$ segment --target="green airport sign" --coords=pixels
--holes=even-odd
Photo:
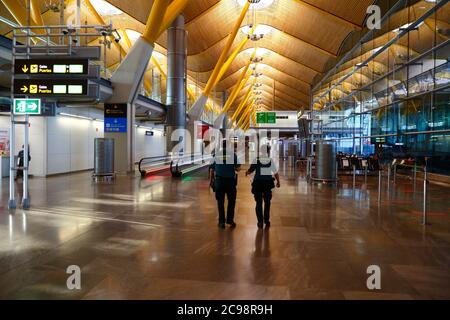
[[[276,122],[276,112],[258,112],[257,115],[257,124],[275,124]]]
[[[13,113],[17,115],[40,115],[41,113],[41,99],[14,99],[13,104]]]
[[[266,113],[267,117],[267,123],[271,124],[275,124],[276,122],[276,113],[274,112],[268,112]]]

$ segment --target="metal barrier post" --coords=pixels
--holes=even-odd
[[[338,169],[339,163],[336,159],[336,182],[338,179],[338,171],[339,167]]]
[[[382,188],[381,190],[382,180],[382,172],[381,168],[379,168],[378,173],[378,203],[380,206],[381,202],[381,192]]]
[[[307,164],[307,179],[311,179],[312,177],[312,158],[310,157],[308,157]]]
[[[353,165],[353,189],[355,189],[356,185],[356,167],[357,166]]]
[[[309,166],[310,164],[309,157],[306,162],[306,177],[308,180],[309,176]]]
[[[413,181],[414,185],[416,184],[417,174],[417,164],[415,161],[414,166]]]
[[[368,166],[365,166],[365,174],[364,172],[365,176],[365,184],[367,184],[368,169]]]
[[[394,186],[396,183],[396,178],[397,168],[397,164],[394,164],[393,180]]]
[[[423,188],[423,215],[422,224],[425,225],[427,224],[427,164],[425,159],[424,175]]]
[[[389,163],[388,168],[387,183],[388,183],[387,188],[388,195],[390,195],[390,187],[391,171],[391,166]]]
[[[23,209],[29,209],[30,207],[30,202],[28,192],[29,186],[28,188],[29,168],[29,115],[25,115],[25,123],[24,144],[23,155],[24,159],[23,164],[23,192],[22,205]]]

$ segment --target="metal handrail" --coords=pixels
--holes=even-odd
[[[190,166],[192,168],[193,168],[198,165],[201,167],[208,165],[210,165],[204,160],[209,160],[213,157],[210,155],[199,154],[195,154],[193,155],[188,155],[187,157],[183,157],[179,159],[173,160],[170,164],[170,169],[172,176],[177,177],[179,177],[183,175],[183,169]],[[189,160],[185,162],[185,159]],[[200,163],[198,162],[201,161]],[[193,170],[188,170],[191,171]]]
[[[169,168],[172,174],[176,174],[180,170],[177,168],[184,165],[195,164],[198,160],[202,160],[206,159],[205,156],[199,153],[194,154],[188,154],[180,156],[163,156],[145,157],[140,160],[138,164],[138,169],[142,176],[144,176],[147,174],[147,170],[144,168],[154,167],[158,168],[158,164],[161,169],[168,169],[163,165],[169,165]],[[172,171],[175,165],[176,171]]]
[[[153,167],[159,164],[163,165],[169,163],[171,158],[170,156],[157,156],[153,157],[145,157],[140,160],[138,164],[138,169],[142,176],[145,176],[147,172],[144,168],[149,167]]]

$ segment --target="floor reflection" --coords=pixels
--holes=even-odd
[[[271,229],[257,229],[255,207],[249,180],[242,176],[239,180],[236,213],[237,229],[217,229],[216,203],[204,171],[189,179],[175,179],[162,175],[142,180],[138,177],[119,177],[112,183],[92,183],[89,173],[30,180],[30,191],[33,195],[31,210],[9,214],[6,208],[8,197],[7,181],[1,181],[0,248],[0,298],[139,299],[392,299],[402,298],[450,299],[450,214],[449,189],[430,184],[429,213],[430,226],[424,227],[420,224],[422,203],[421,186],[407,179],[398,178],[387,190],[383,179],[382,200],[378,206],[377,177],[358,177],[354,186],[351,176],[342,178],[338,185],[308,184],[303,171],[281,163],[282,188],[273,191]],[[373,264],[379,265],[383,273],[382,291],[370,293],[366,286],[366,267]],[[82,290],[74,292],[67,290],[65,268],[72,264],[79,265],[83,273]]]

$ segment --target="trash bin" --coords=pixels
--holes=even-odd
[[[296,162],[298,158],[298,142],[290,142],[288,145],[288,166],[290,167],[294,167],[296,166]]]
[[[335,146],[333,143],[321,142],[316,144],[316,175],[315,180],[331,181],[336,181],[336,155]]]
[[[94,142],[94,176],[101,176],[114,175],[114,139],[110,138],[96,138]]]

